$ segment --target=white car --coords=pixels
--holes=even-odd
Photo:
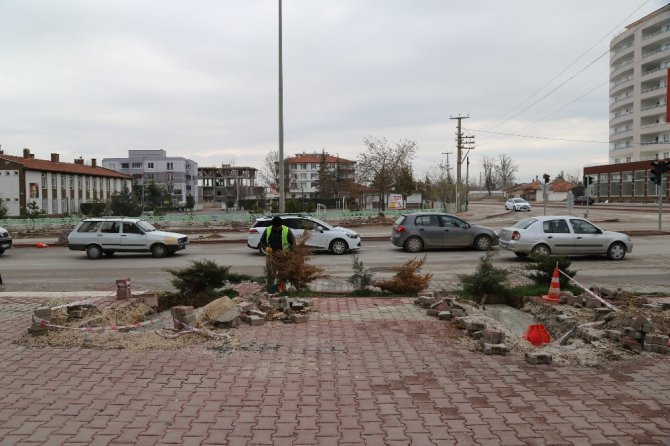
[[[0,255],[2,255],[6,249],[8,249],[12,248],[12,238],[9,233],[5,228],[1,227],[0,228]]]
[[[622,260],[626,254],[632,252],[633,246],[632,239],[627,235],[622,233],[603,230],[587,220],[572,216],[540,216],[522,219],[512,227],[501,229],[499,243],[500,248],[514,252],[519,257],[525,257],[529,255],[605,255],[612,260]]]
[[[305,244],[315,250],[327,250],[334,254],[343,254],[350,251],[360,250],[361,246],[361,238],[359,234],[349,229],[341,227],[335,227],[321,220],[309,216],[295,215],[281,215],[282,221],[284,225],[290,228],[296,238],[300,236],[307,230],[311,231],[311,235]],[[260,243],[262,235],[271,224],[272,217],[261,217],[257,219],[249,230],[248,241],[248,247],[252,249],[258,250],[261,255],[265,254],[260,247]]]
[[[505,203],[505,210],[522,211],[526,211],[531,212],[531,205],[525,200],[521,198],[509,198]]]
[[[177,250],[185,249],[189,242],[188,237],[183,234],[160,231],[146,221],[137,218],[121,217],[101,217],[86,219],[79,223],[68,236],[68,245],[70,250],[85,251],[89,259],[99,259],[104,254],[110,256],[117,252],[151,252],[154,257],[158,258],[174,254]]]

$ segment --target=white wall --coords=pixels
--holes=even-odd
[[[9,216],[20,216],[20,205],[19,196],[20,192],[19,187],[19,170],[0,170],[0,198],[5,204],[7,208]]]

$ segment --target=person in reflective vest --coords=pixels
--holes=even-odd
[[[263,232],[260,243],[263,252],[270,256],[273,252],[290,251],[295,243],[295,238],[290,228],[282,224],[282,220],[279,216],[275,216],[272,220],[271,225]],[[266,262],[268,284],[268,288],[272,292],[278,291],[283,292],[286,288],[285,283],[281,282],[275,287],[275,275],[272,270],[270,262]]]
[[[286,226],[282,224],[282,220],[279,216],[275,216],[272,220],[271,225],[267,227],[262,236],[260,242],[262,250],[269,254],[275,251],[286,251],[291,249],[295,243],[295,238],[291,230]]]

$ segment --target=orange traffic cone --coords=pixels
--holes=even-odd
[[[558,302],[560,298],[560,284],[558,266],[554,270],[549,290],[547,295],[542,296],[543,300],[554,302]]]
[[[45,245],[41,242],[37,242],[36,247],[39,248],[43,248],[44,246]]]

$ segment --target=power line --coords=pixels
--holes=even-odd
[[[557,138],[528,135],[500,132],[490,131],[478,129],[465,128],[462,130],[466,130],[474,132],[479,132],[507,136],[535,139],[548,140],[568,142],[596,143],[603,144],[609,144],[609,141],[584,140],[572,139]]]
[[[625,22],[639,10],[647,4],[651,0],[645,0],[644,2],[606,34],[587,50],[572,62],[568,66],[553,77],[521,102],[514,107],[491,125],[492,129],[508,121],[529,108],[529,107],[511,117],[507,117],[542,91],[550,84],[568,70],[605,39],[620,28]],[[548,95],[545,95],[542,99]],[[564,82],[561,86],[565,84]]]

